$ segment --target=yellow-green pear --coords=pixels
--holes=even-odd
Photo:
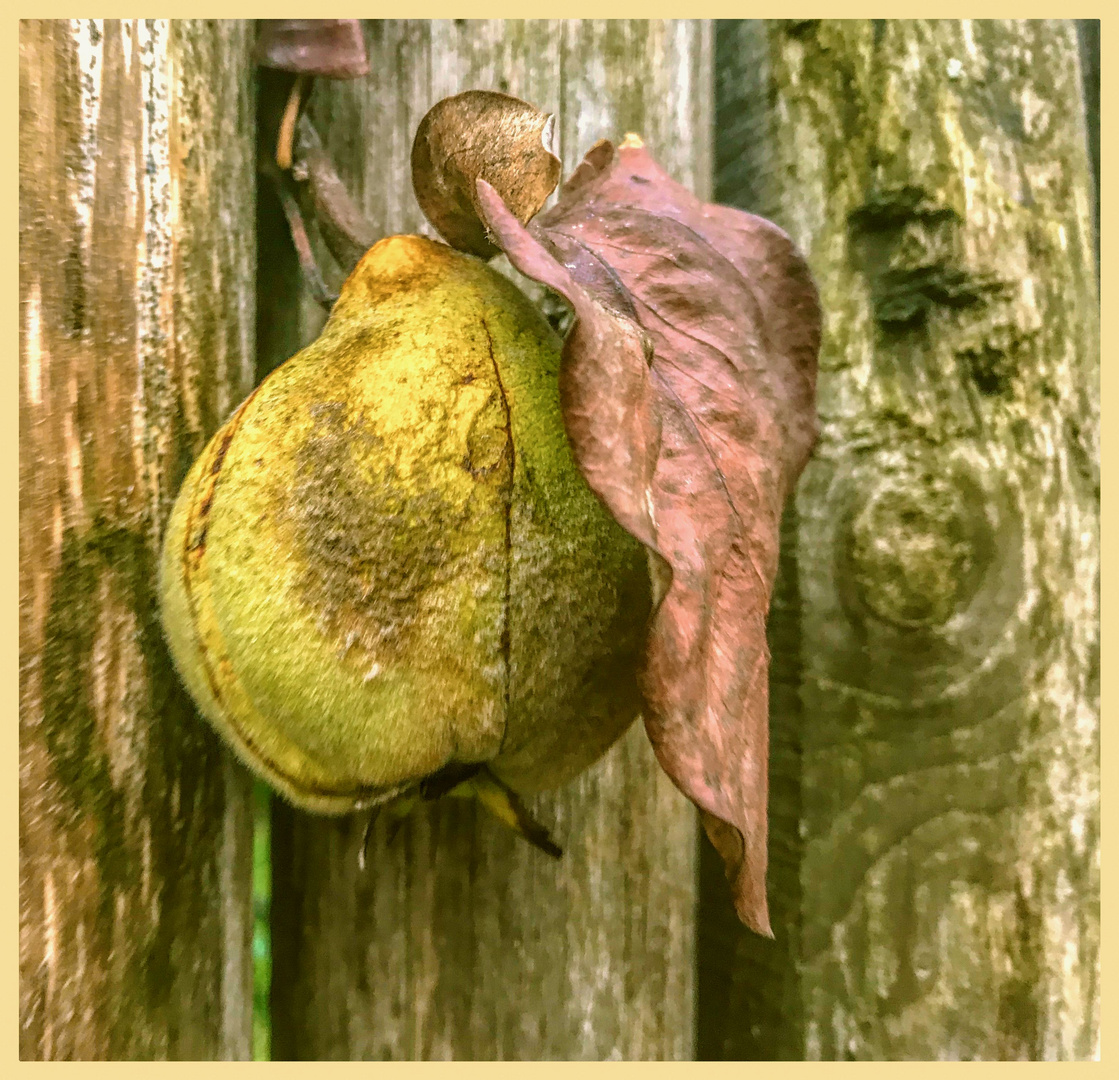
[[[160,582],[163,624],[176,666],[203,714],[247,763],[296,805],[337,814],[380,802],[450,765],[479,762],[513,791],[528,792],[565,782],[598,758],[632,722],[640,707],[635,680],[651,601],[644,549],[612,520],[576,469],[564,433],[558,398],[559,340],[519,289],[482,261],[425,238],[399,235],[375,244],[351,274],[320,337],[264,380],[212,439],[184,481],[166,531]]]

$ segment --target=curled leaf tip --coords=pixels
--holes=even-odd
[[[488,234],[477,198],[477,181],[485,180],[522,225],[538,213],[560,180],[561,163],[552,150],[555,118],[512,96],[492,91],[472,90],[439,101],[421,120],[412,148],[412,179],[417,201],[430,222],[453,248],[488,259],[500,250]]]
[[[748,928],[764,937],[773,938],[765,892],[765,869],[764,861],[759,875],[756,867],[747,866],[746,847],[743,835],[737,828],[714,815],[702,811],[701,818],[707,836],[723,860],[726,877],[731,886],[732,896],[737,916]]]

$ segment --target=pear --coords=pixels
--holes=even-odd
[[[558,402],[560,342],[544,318],[516,286],[479,259],[419,236],[395,236],[376,243],[351,273],[320,337],[266,378],[212,438],[186,478],[166,528],[160,575],[161,615],[173,660],[200,710],[248,765],[294,804],[317,813],[346,813],[410,791],[435,774],[468,776],[480,764],[499,787],[527,793],[564,783],[595,761],[627,728],[641,708],[636,678],[651,601],[645,549],[617,525],[581,477],[569,451]]]

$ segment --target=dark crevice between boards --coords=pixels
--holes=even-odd
[[[766,628],[770,653],[769,861],[767,887],[774,939],[761,938],[741,925],[730,901],[721,858],[704,836],[700,835],[696,944],[696,1059],[701,1060],[803,1060],[803,1018],[796,958],[800,931],[802,841],[798,832],[801,813],[800,599],[797,578],[797,516],[791,503],[781,524],[779,567]],[[811,37],[817,24],[773,24],[763,20],[719,20],[715,22],[714,201],[765,216],[782,225],[773,150],[769,135],[768,36],[773,31]]]
[[[256,227],[257,264],[256,347],[255,385],[305,345],[305,290],[300,265],[283,210],[274,185],[261,179],[257,186]],[[255,1061],[273,1059],[272,990],[274,961],[272,943],[279,938],[273,927],[273,864],[275,860],[276,830],[273,825],[277,803],[267,785],[258,780],[254,785],[253,812],[253,936],[252,940],[253,990],[252,1056]],[[277,96],[287,94],[283,73],[257,67],[257,131],[271,124]],[[280,829],[289,820],[280,815]]]
[[[254,1061],[267,1061],[271,1059],[271,1030],[270,1003],[272,958],[271,951],[271,790],[262,781],[255,781],[253,792],[253,934],[252,938],[253,986],[252,1057]]]

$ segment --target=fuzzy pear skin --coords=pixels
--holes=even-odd
[[[322,813],[343,813],[386,800],[450,764],[485,762],[493,776],[517,791],[530,792],[565,782],[596,760],[627,728],[641,708],[636,678],[651,601],[645,550],[615,523],[579,474],[568,447],[558,400],[559,339],[517,287],[480,260],[424,238],[398,235],[374,245],[350,275],[320,338],[267,377],[212,438],[184,481],[165,534],[160,580],[163,625],[176,666],[202,713],[251,767],[296,805]]]

